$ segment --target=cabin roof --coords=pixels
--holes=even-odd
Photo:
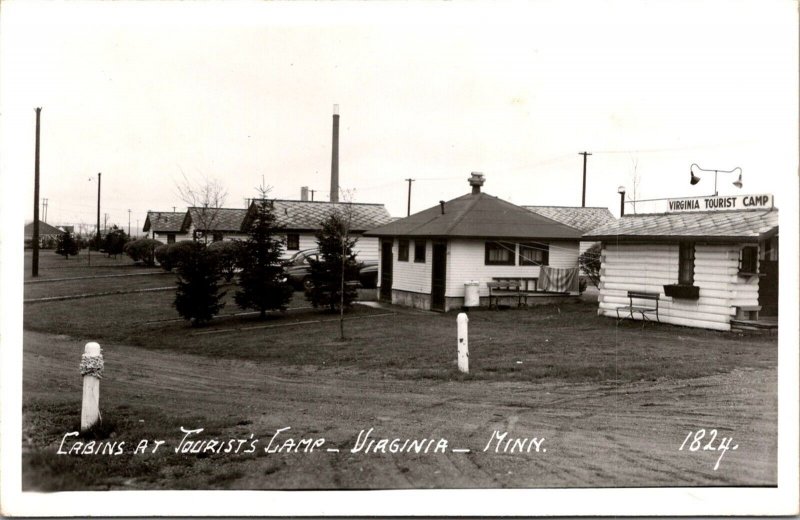
[[[444,203],[444,210],[438,205],[366,232],[366,236],[449,237],[480,238],[540,238],[579,239],[582,234],[579,230],[483,192],[467,194]]]
[[[39,223],[39,236],[52,235],[60,235],[65,232],[47,223],[40,220]],[[26,224],[24,230],[24,235],[26,239],[31,239],[33,236],[33,228],[34,222],[29,222],[31,223]]]
[[[602,226],[584,234],[583,239],[610,241],[625,240],[676,241],[674,240],[734,241],[755,242],[778,233],[778,209],[761,210],[741,210],[706,212],[693,212],[629,215],[625,215],[613,223]]]
[[[185,232],[183,225],[186,216],[186,212],[172,212],[148,211],[146,219],[143,228],[143,232],[148,232],[152,229],[155,233],[174,232]]]
[[[243,220],[248,209],[238,208],[222,208],[190,207],[186,213],[182,228],[187,229],[193,224],[196,231],[240,232]]]
[[[384,204],[362,203],[335,203],[324,201],[302,201],[277,199],[272,201],[277,226],[285,230],[300,231],[314,231],[320,229],[323,221],[336,211],[349,216],[350,220],[350,230],[355,231],[364,231],[390,222],[391,218]],[[243,230],[249,225],[249,215],[257,201],[253,201],[248,210],[248,215],[241,224]]]
[[[583,232],[587,232],[601,226],[615,222],[616,220],[612,213],[606,207],[578,207],[556,206],[527,206],[521,206],[528,210],[548,218],[577,229]]]

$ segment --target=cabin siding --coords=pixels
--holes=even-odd
[[[758,277],[739,277],[738,272],[739,244],[695,244],[694,286],[699,287],[699,298],[695,300],[673,298],[664,296],[664,285],[676,284],[678,280],[678,255],[679,245],[675,244],[604,244],[602,255],[601,281],[598,314],[616,318],[616,308],[628,305],[627,291],[641,291],[660,293],[659,316],[662,322],[722,330],[730,330],[730,320],[739,305],[758,305]]]
[[[154,239],[164,244],[168,244],[168,234],[175,234],[175,242],[178,242],[187,240],[191,240],[191,236],[187,233],[180,233],[156,232],[152,232]]]
[[[451,239],[449,243],[448,254],[446,297],[464,297],[464,283],[470,281],[479,281],[479,293],[481,297],[488,297],[489,293],[486,284],[496,278],[513,278],[518,277],[539,278],[540,266],[500,265],[485,265],[485,244],[487,240],[480,239]],[[551,241],[549,249],[549,263],[550,267],[567,268],[573,268],[578,266],[578,254],[579,246],[578,241]],[[515,263],[518,264],[519,246],[515,245]]]
[[[392,248],[393,263],[392,280],[392,289],[411,292],[431,294],[431,279],[432,273],[431,268],[432,248],[432,244],[430,240],[426,240],[426,258],[424,263],[420,263],[414,262],[414,240],[409,238],[409,256],[408,261],[398,261],[398,250],[399,246],[398,239],[394,238]],[[378,280],[380,280],[380,271]]]

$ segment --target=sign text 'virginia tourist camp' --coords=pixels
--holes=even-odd
[[[774,201],[773,195],[769,194],[761,194],[759,195],[716,196],[670,199],[668,201],[668,212],[701,211],[737,210],[748,209],[772,209]]]

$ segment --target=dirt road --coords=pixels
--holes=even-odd
[[[214,475],[214,464],[226,464],[229,478],[217,486],[210,477],[207,486],[234,489],[281,489],[527,487],[679,486],[776,485],[777,400],[775,369],[740,370],[697,379],[646,381],[616,384],[406,380],[391,379],[376,371],[363,371],[353,368],[282,367],[265,362],[226,360],[109,344],[104,346],[107,372],[102,382],[101,406],[108,411],[124,405],[132,412],[154,406],[189,429],[204,428],[203,420],[230,418],[240,424],[213,435],[218,439],[260,438],[257,452],[196,461],[191,471]],[[24,400],[28,406],[57,393],[80,408],[80,378],[76,374],[83,343],[70,338],[25,331]],[[372,428],[371,439],[436,439],[428,453],[351,453],[360,432]],[[324,445],[311,453],[263,453],[276,429],[291,427],[276,438],[324,438]],[[689,431],[718,429],[712,448],[724,437],[733,439],[715,471],[720,450],[689,451],[691,440],[679,451]],[[181,488],[184,481],[162,468],[158,478],[124,480],[124,488]],[[505,442],[488,444],[495,432],[528,441],[518,453],[504,452]],[[176,430],[165,446],[175,447],[184,434]],[[439,439],[446,439],[446,453],[432,452]],[[27,419],[23,439],[37,435]],[[58,449],[57,434],[47,449]]]

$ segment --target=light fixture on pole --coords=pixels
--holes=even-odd
[[[704,169],[700,167],[694,162],[690,167],[690,185],[696,185],[701,179],[694,173],[694,169],[704,172],[713,172],[715,176],[714,196],[718,196],[717,183],[717,177],[718,173],[734,173],[738,170],[739,174],[738,179],[731,184],[740,189],[742,188],[742,169],[739,167],[729,170]]]
[[[627,189],[623,186],[619,186],[618,188],[618,192],[620,195],[620,217],[624,216],[624,201],[626,190]]]

